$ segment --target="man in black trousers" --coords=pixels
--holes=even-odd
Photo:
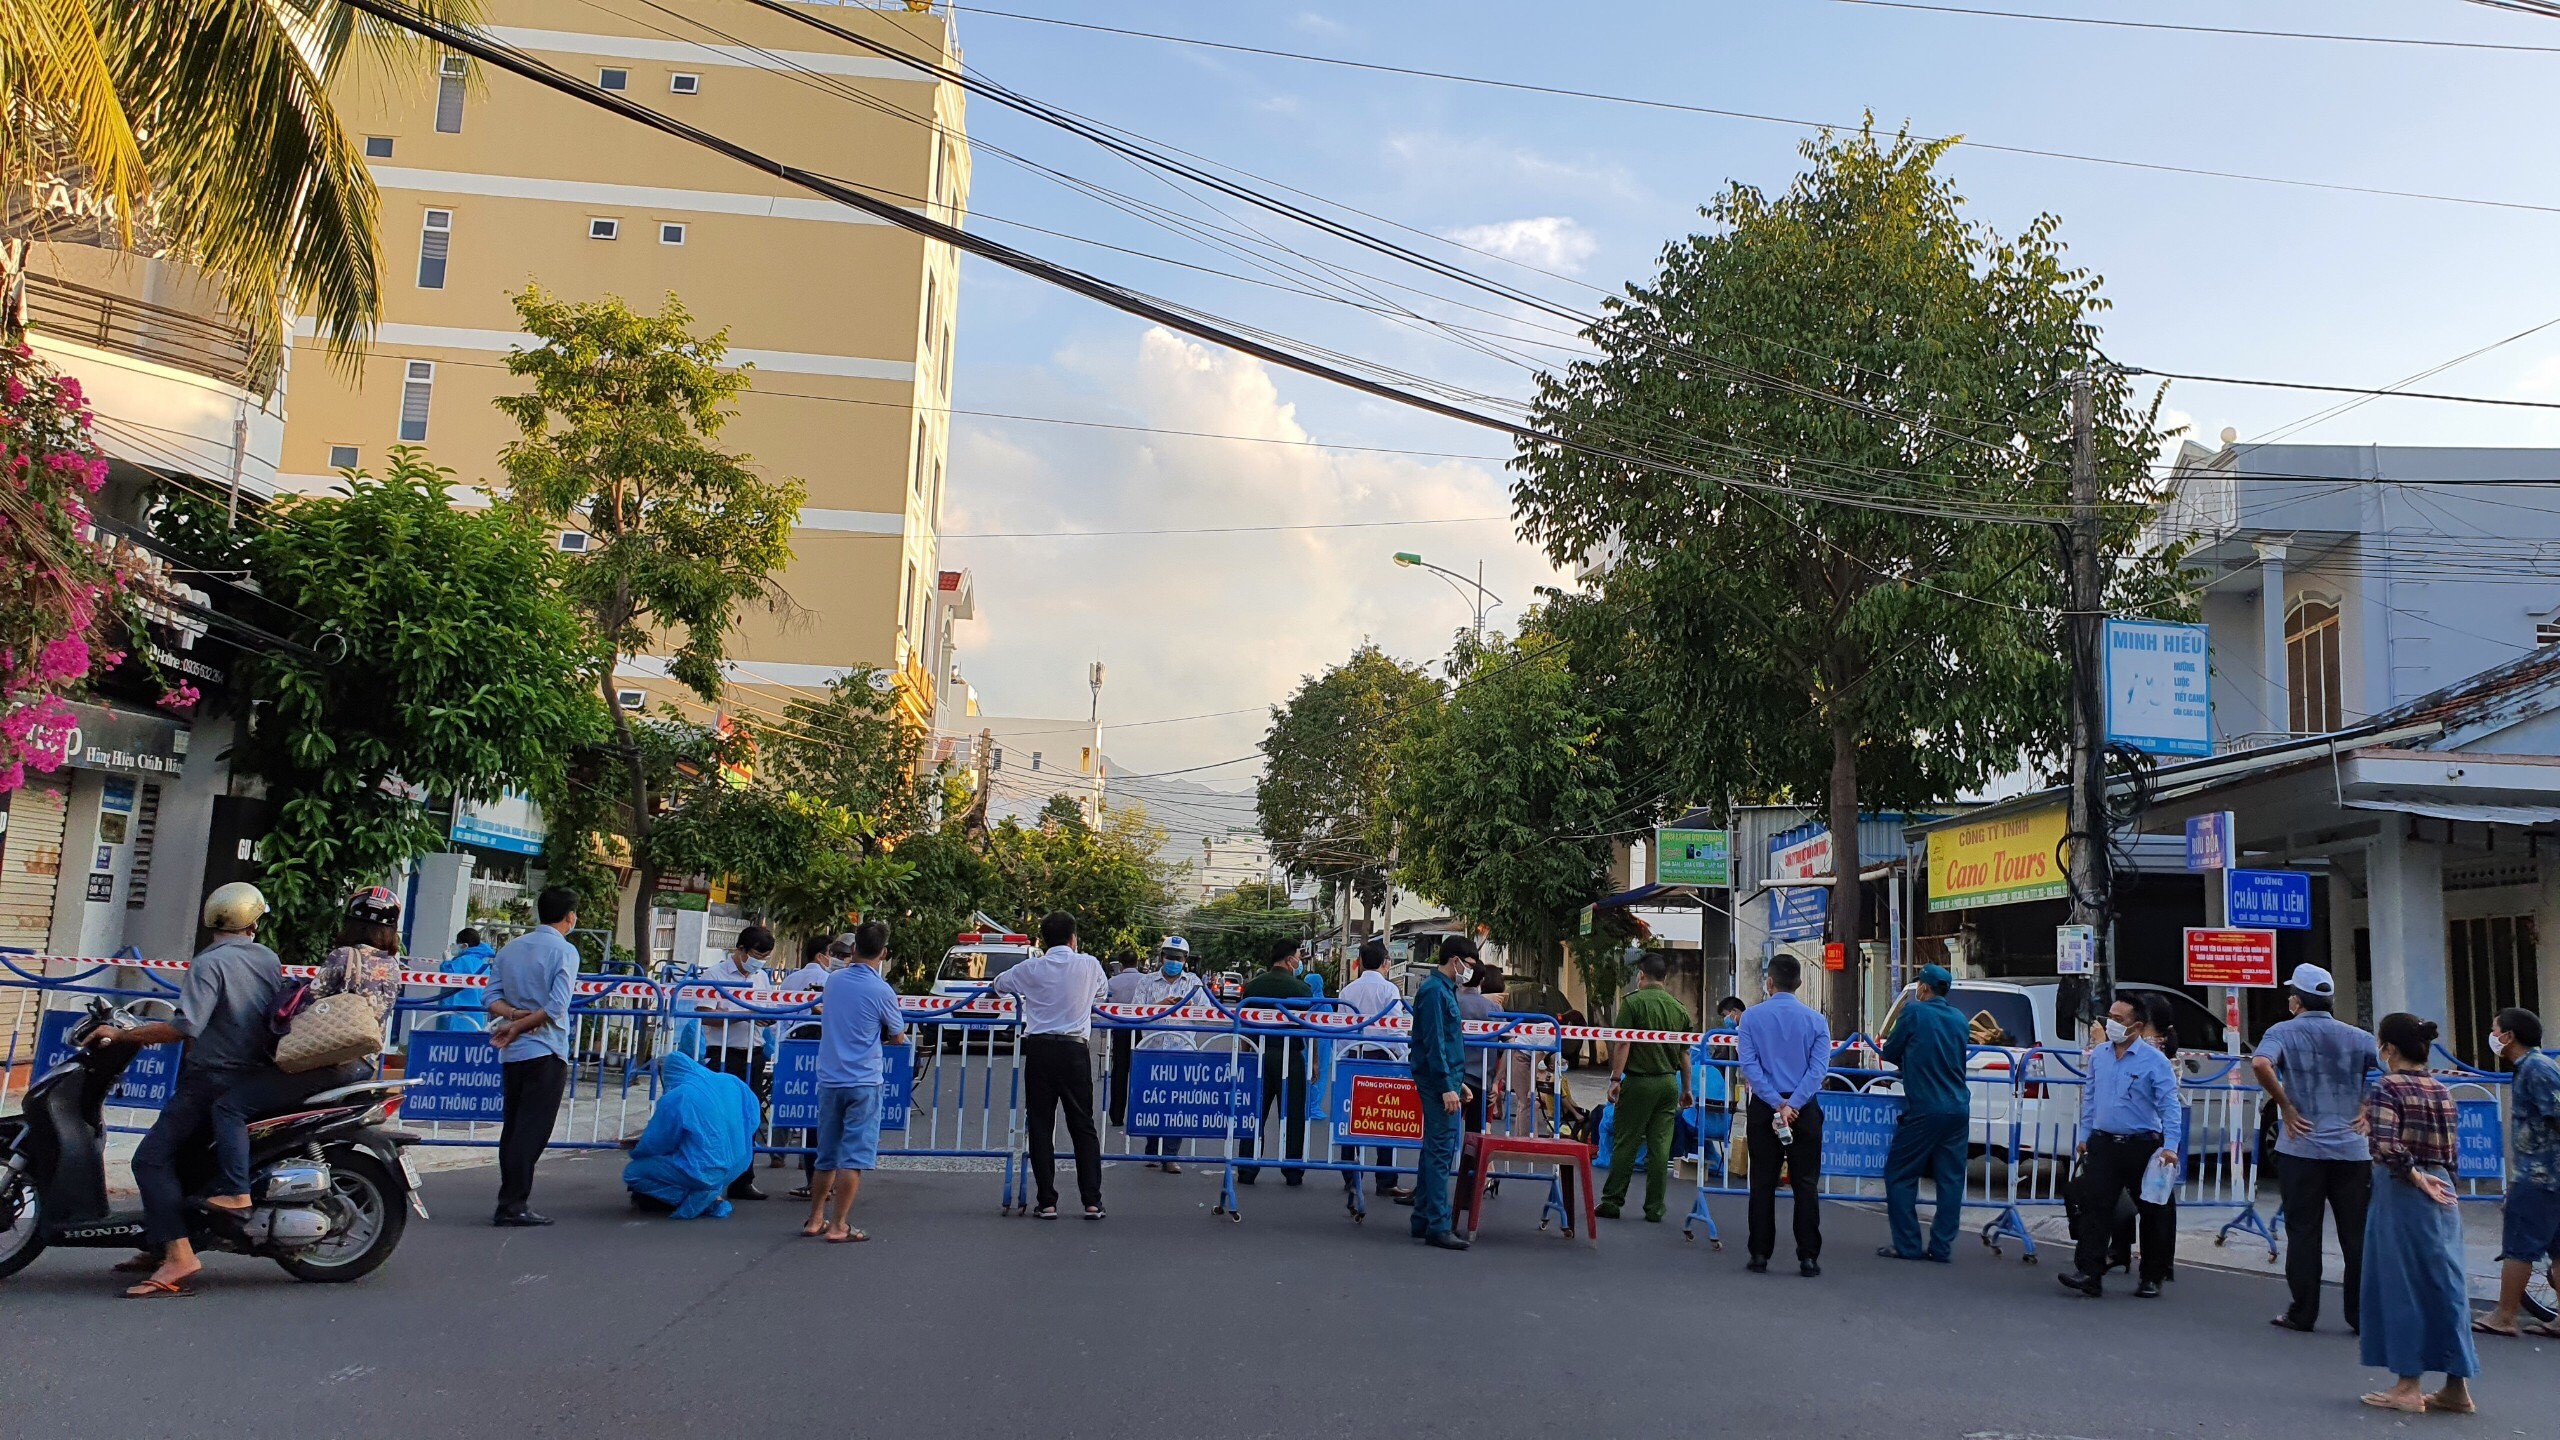
[[[1306,1040],[1268,1032],[1261,1037],[1260,1078],[1262,1117],[1256,1128],[1267,1131],[1272,1108],[1279,1107],[1285,1159],[1292,1161],[1303,1159],[1309,1059]],[[1311,1000],[1313,991],[1299,975],[1303,946],[1297,939],[1275,940],[1270,965],[1242,988],[1242,1000]],[[1258,1008],[1267,1024],[1285,1020],[1303,1024],[1302,1012],[1292,1013],[1273,1005]],[[1295,1187],[1303,1183],[1303,1167],[1283,1166],[1285,1184]],[[1246,1185],[1255,1184],[1259,1167],[1239,1165],[1237,1180]],[[1255,1137],[1247,1134],[1240,1143],[1241,1155],[1251,1157],[1259,1153]]]
[[[544,889],[537,899],[538,927],[501,948],[495,957],[484,1005],[495,1020],[490,1033],[501,1060],[503,1114],[499,1153],[500,1185],[493,1223],[503,1227],[544,1226],[552,1222],[529,1207],[535,1169],[547,1145],[570,1080],[571,1038],[569,1024],[580,955],[565,936],[577,926],[576,895],[564,887]]]
[[[1093,1115],[1094,1088],[1089,1040],[1093,1007],[1108,1000],[1108,980],[1098,960],[1077,950],[1077,919],[1061,910],[1044,916],[1039,928],[1043,954],[1022,961],[998,976],[990,987],[996,995],[1013,998],[1020,1026],[1031,1167],[1037,1187],[1037,1217],[1057,1218],[1056,1160],[1053,1128],[1059,1107],[1065,1108],[1085,1218],[1103,1219],[1100,1146]]]

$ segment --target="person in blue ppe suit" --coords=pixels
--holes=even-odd
[[[1414,1196],[1413,1237],[1440,1249],[1465,1250],[1471,1242],[1453,1233],[1451,1183],[1458,1156],[1464,1099],[1470,1088],[1465,1082],[1464,1036],[1457,1001],[1457,985],[1475,968],[1478,952],[1472,940],[1456,936],[1442,944],[1438,964],[1412,1001],[1413,1019],[1409,1063],[1421,1103],[1424,1133]]]
[[[1912,999],[1897,1015],[1882,1047],[1883,1058],[1899,1072],[1904,1103],[1886,1159],[1886,1190],[1891,1242],[1877,1251],[1881,1257],[1949,1262],[1961,1222],[1961,1206],[1968,1165],[1969,1101],[1967,1062],[1970,1028],[1965,1016],[1948,999],[1953,977],[1943,965],[1931,964],[1919,970]],[[1918,1187],[1924,1173],[1934,1178],[1936,1209],[1924,1252],[1917,1214]]]
[[[760,1103],[747,1081],[709,1068],[678,1050],[662,1057],[659,1063],[663,1088],[647,1128],[627,1145],[633,1155],[622,1175],[635,1209],[671,1214],[678,1219],[727,1216],[732,1208],[725,1195],[732,1182],[752,1168],[754,1133],[760,1121]]]
[[[481,987],[454,987],[444,991],[435,1002],[440,1013],[430,1027],[441,1031],[483,1030],[487,1028],[485,1005],[486,991]],[[445,974],[486,976],[490,973],[495,952],[476,928],[464,928],[455,935],[458,952],[439,967]]]

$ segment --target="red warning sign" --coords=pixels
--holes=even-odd
[[[1418,1146],[1423,1140],[1423,1118],[1417,1086],[1409,1077],[1351,1075],[1346,1138]]]
[[[2185,982],[2191,985],[2218,985],[2240,987],[2274,987],[2278,982],[2277,935],[2270,929],[2218,929],[2190,927],[2184,930]]]

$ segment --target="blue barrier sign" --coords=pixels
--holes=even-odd
[[[2490,1099],[2460,1100],[2455,1103],[2457,1126],[2457,1176],[2466,1179],[2501,1179],[2505,1173],[2504,1150],[2498,1102]]]
[[[1259,1056],[1249,1053],[1218,1051],[1137,1050],[1132,1053],[1125,1132],[1129,1135],[1188,1138],[1225,1137],[1231,1116],[1238,1138],[1257,1136],[1261,1104]]]
[[[2311,925],[2311,877],[2307,872],[2234,869],[2229,871],[2228,925],[2232,928],[2259,929],[2308,929]]]
[[[1886,1161],[1904,1101],[1899,1095],[1823,1091],[1817,1098],[1823,1112],[1822,1167],[1825,1174],[1847,1177],[1883,1177]]]
[[[143,1048],[134,1058],[107,1099],[109,1104],[156,1110],[164,1105],[172,1087],[182,1058],[182,1046],[174,1043]],[[35,1073],[40,1076],[73,1057],[73,1051],[63,1038],[68,1029],[82,1017],[83,1011],[65,1009],[45,1011],[39,1026]]]
[[[819,1120],[817,1069],[818,1041],[811,1038],[781,1041],[772,1072],[770,1107],[771,1124],[777,1128],[813,1128]],[[881,1127],[883,1131],[903,1131],[908,1127],[915,1083],[914,1043],[885,1047],[885,1089]]]
[[[498,1122],[503,1119],[502,1069],[495,1042],[483,1031],[411,1031],[403,1076],[415,1083],[405,1090],[399,1118],[404,1121]]]

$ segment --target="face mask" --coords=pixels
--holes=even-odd
[[[1162,973],[1168,978],[1179,978],[1184,972],[1184,966],[1182,962],[1169,960],[1162,964]]]
[[[2502,1056],[2506,1041],[2504,1036],[2493,1030],[2486,1034],[2487,1053]]]
[[[2109,1043],[2120,1045],[2125,1043],[2130,1034],[2129,1027],[2123,1022],[2110,1018],[2105,1023],[2105,1032]]]
[[[764,972],[768,967],[768,961],[762,958],[750,957],[747,962],[746,968],[751,972]]]

